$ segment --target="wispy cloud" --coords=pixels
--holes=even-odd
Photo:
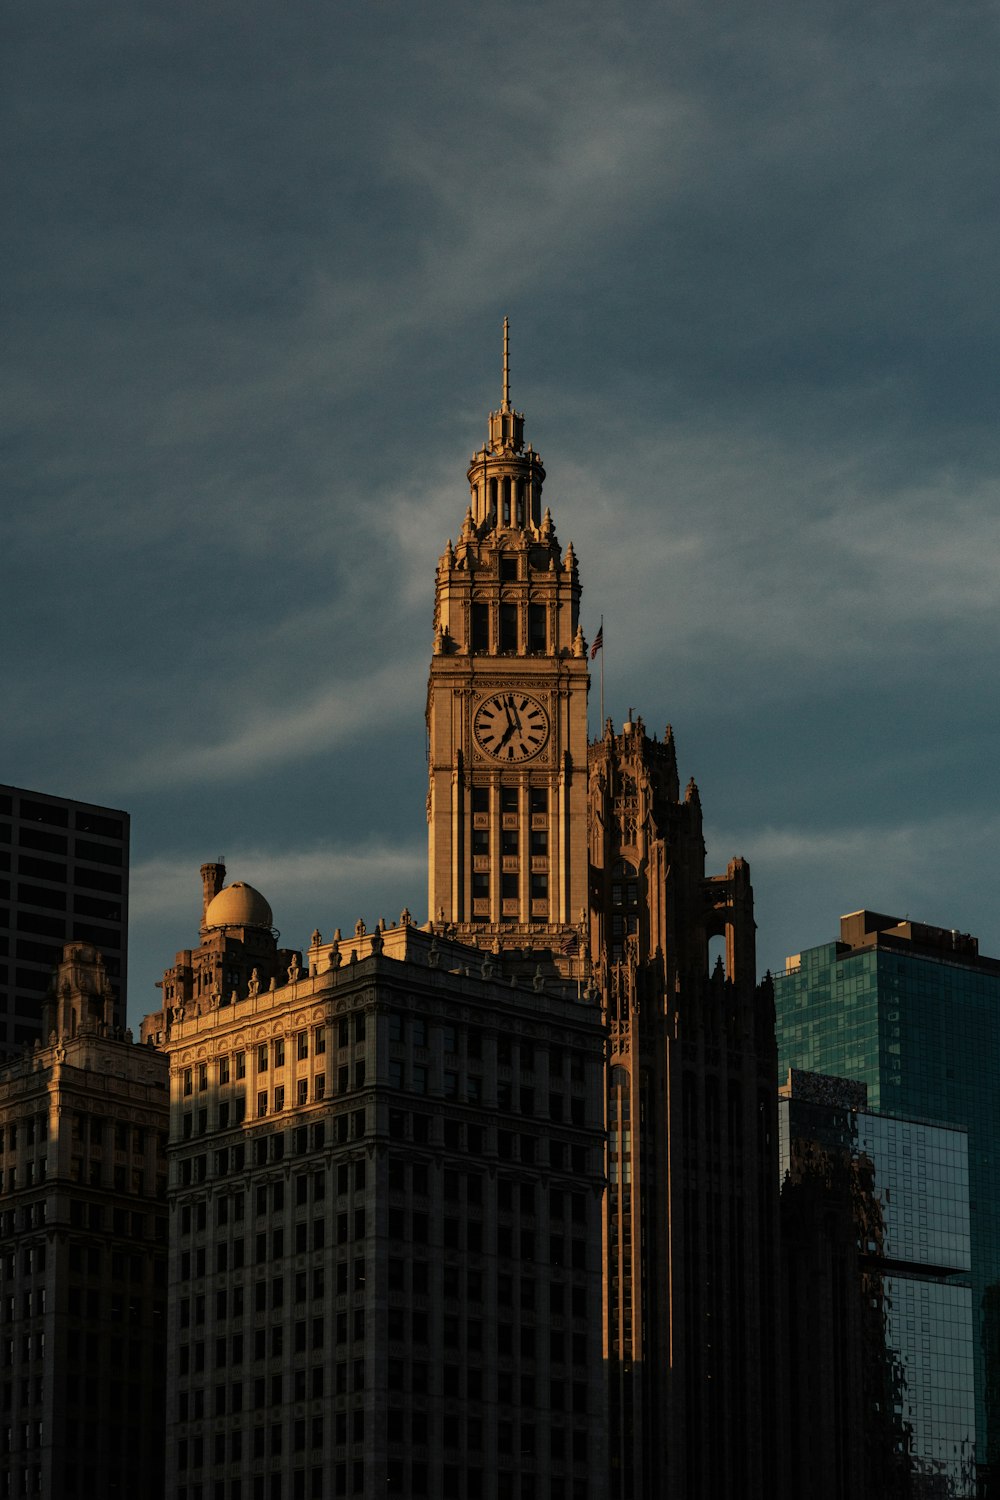
[[[191,782],[211,782],[247,776],[317,754],[379,730],[399,714],[411,715],[423,693],[421,674],[424,663],[404,657],[377,670],[325,688],[295,706],[264,697],[253,702],[248,716],[223,740],[205,745],[196,733],[179,743],[161,745],[122,773],[123,783],[133,789]]]
[[[350,898],[353,902],[396,881],[418,886],[426,868],[426,849],[375,843],[282,850],[249,846],[224,852],[229,882],[240,878],[260,890],[268,900],[279,924],[285,919],[284,908],[310,903],[316,920]],[[182,933],[185,920],[200,914],[198,870],[207,856],[202,852],[141,861],[131,869],[130,913],[136,921],[173,919]],[[338,925],[348,919],[347,910],[333,916]]]

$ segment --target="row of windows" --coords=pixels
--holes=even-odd
[[[334,1270],[334,1295],[345,1296],[351,1288],[356,1292],[364,1292],[366,1280],[366,1263],[363,1255],[355,1255],[352,1261],[341,1260],[336,1263]],[[203,1247],[193,1251],[183,1251],[180,1260],[181,1281],[206,1275],[206,1251]],[[271,1277],[270,1288],[271,1304],[272,1308],[284,1305],[284,1276]],[[255,1311],[266,1311],[268,1281],[263,1279],[255,1285]],[[291,1284],[293,1292],[297,1297],[303,1284],[296,1279]],[[263,1252],[258,1259],[262,1265],[270,1258]],[[310,1225],[296,1225],[296,1233],[301,1229],[309,1230]],[[312,1227],[324,1224],[324,1220],[317,1220]],[[243,1240],[233,1241],[233,1245],[243,1245]]]
[[[68,866],[63,862],[40,858],[36,855],[21,854],[16,861],[18,875],[66,884],[70,883],[78,887],[85,887],[121,896],[123,887],[121,875],[107,871],[92,870],[82,866],[75,869],[71,874]],[[10,869],[10,859],[8,855],[2,868]]]
[[[500,898],[505,901],[518,901],[520,893],[521,874],[516,871],[504,871],[499,874],[499,890]],[[472,896],[475,901],[489,901],[491,886],[491,872],[487,870],[474,870],[472,874]],[[532,871],[529,875],[529,895],[533,902],[548,901],[548,876],[546,872]],[[496,885],[495,871],[492,885]]]
[[[20,906],[39,906],[49,910],[68,911],[68,894],[66,890],[41,887],[19,882],[17,888],[17,901]],[[74,893],[72,908],[74,915],[94,917],[100,920],[121,922],[121,903]],[[10,897],[9,882],[0,881],[0,895]]]
[[[19,800],[19,815],[23,823],[38,822],[56,827],[69,828],[69,810],[66,806],[39,801],[21,796]],[[121,820],[76,807],[74,811],[74,826],[76,830],[94,834],[103,838],[121,839],[123,835],[123,824]],[[0,796],[0,812],[11,815],[13,811],[13,799],[8,793]],[[10,840],[10,826],[4,826],[0,831],[0,837]],[[23,827],[20,831],[22,843],[30,830]]]
[[[216,1434],[211,1447],[207,1447],[205,1439],[199,1434],[190,1440],[182,1439],[178,1442],[177,1461],[179,1472],[203,1467],[206,1462],[216,1465],[241,1462],[245,1451],[255,1460],[281,1457],[286,1448],[284,1423],[276,1422],[267,1427],[257,1426],[247,1433],[247,1442],[244,1448],[243,1431],[238,1428],[226,1434]],[[292,1422],[288,1446],[293,1453],[302,1453],[308,1448],[322,1448],[324,1439],[324,1420],[321,1414],[308,1418],[299,1418]],[[364,1412],[360,1409],[352,1414],[360,1420],[352,1430],[352,1441],[363,1442]],[[338,1443],[346,1447],[347,1413],[339,1413],[345,1436]]]
[[[269,1359],[282,1361],[287,1355],[304,1356],[310,1351],[324,1350],[326,1344],[324,1318],[318,1315],[310,1321],[301,1318],[292,1326],[290,1339],[286,1340],[284,1324],[277,1323],[269,1328],[257,1327],[252,1336],[239,1332],[228,1337],[220,1336],[215,1339],[215,1370],[224,1371],[243,1365],[244,1361],[258,1363]],[[202,1374],[206,1369],[207,1348],[205,1339],[196,1339],[193,1343],[180,1346],[188,1353],[181,1355],[185,1373]],[[349,1343],[346,1313],[338,1316],[337,1346]],[[363,1342],[364,1310],[355,1312],[354,1343]],[[361,1333],[356,1330],[360,1319]]]
[[[181,1328],[198,1327],[206,1322],[209,1308],[214,1307],[216,1322],[242,1319],[249,1305],[244,1285],[216,1289],[213,1302],[206,1292],[182,1298],[179,1304],[179,1319]],[[314,1301],[322,1299],[326,1292],[326,1267],[321,1265],[313,1267],[311,1271],[301,1270],[294,1273],[292,1285],[292,1296],[294,1304],[301,1304],[309,1300],[309,1292]],[[222,1366],[226,1361],[225,1350],[217,1346],[216,1363]],[[338,1314],[338,1327],[340,1318],[347,1314]]]
[[[533,1166],[543,1163],[546,1138],[536,1134],[518,1135],[508,1130],[497,1130],[497,1155],[501,1160],[516,1161]],[[413,1111],[389,1110],[389,1133],[391,1139],[423,1146],[432,1145],[432,1125],[436,1117]],[[484,1127],[444,1117],[441,1121],[441,1142],[448,1151],[465,1151],[472,1156],[481,1157],[485,1154],[486,1133]],[[547,1142],[548,1164],[554,1170],[571,1172],[579,1178],[588,1172],[588,1148],[549,1138]]]
[[[496,792],[500,811],[506,817],[519,815],[520,808],[521,783],[511,785],[500,784]],[[529,786],[527,790],[527,805],[529,814],[534,817],[547,815],[549,808],[549,793],[547,787]],[[471,813],[483,815],[490,813],[490,784],[476,784],[470,790]]]
[[[520,837],[518,828],[505,828],[500,831],[500,854],[509,857],[517,856],[520,851]],[[548,831],[544,828],[533,828],[529,831],[528,852],[535,857],[543,857],[548,855]],[[491,837],[489,828],[474,828],[472,834],[472,854],[477,857],[489,856],[491,849]]]
[[[321,1150],[326,1142],[328,1122],[331,1143],[344,1145],[351,1139],[362,1139],[366,1130],[366,1113],[364,1109],[338,1114],[330,1122],[320,1121],[311,1126],[301,1125],[290,1132],[293,1152],[299,1156],[311,1150]],[[243,1171],[247,1161],[247,1143],[240,1142],[232,1146],[181,1158],[179,1165],[180,1186],[187,1186],[207,1180],[212,1167],[214,1176],[221,1177]],[[284,1160],[286,1145],[286,1131],[274,1131],[254,1136],[250,1144],[250,1161],[257,1167]]]
[[[254,1055],[257,1073],[285,1067],[286,1056],[297,1061],[309,1060],[310,1054],[310,1034],[308,1029],[302,1029],[291,1038],[286,1052],[286,1038],[280,1037],[258,1044]],[[221,1085],[245,1078],[247,1071],[247,1050],[241,1049],[232,1054],[219,1057],[216,1064],[217,1082]],[[186,1097],[196,1091],[206,1091],[209,1086],[209,1063],[204,1061],[193,1068],[189,1067],[182,1070],[182,1092]],[[318,1026],[313,1029],[311,1041],[312,1056],[320,1056],[326,1053],[326,1027]],[[350,1018],[341,1018],[337,1028],[338,1045],[341,1049],[350,1045]],[[359,1014],[354,1017],[354,1042],[363,1042],[365,1038],[365,1015]]]
[[[470,605],[470,632],[469,649],[472,654],[487,654],[514,655],[524,651],[531,655],[546,655],[548,648],[547,625],[547,610],[545,605],[529,603],[526,607],[513,603],[501,603],[497,606],[475,602]]]
[[[172,1500],[326,1500],[327,1496],[341,1497],[363,1495],[365,1482],[364,1462],[360,1460],[337,1462],[328,1470],[319,1465],[310,1469],[294,1468],[288,1476],[286,1462],[269,1474],[258,1473],[245,1483],[241,1478],[216,1479],[212,1485],[180,1483]],[[497,1500],[587,1500],[589,1481],[583,1477],[570,1478],[555,1473],[545,1481],[519,1465],[517,1472],[502,1467],[495,1476]],[[386,1466],[387,1494],[393,1500],[403,1496],[424,1497],[429,1495],[429,1464],[423,1460],[390,1458]],[[445,1464],[441,1468],[441,1488],[435,1492],[445,1500],[480,1500],[485,1493],[483,1468],[473,1465]],[[550,1435],[551,1460],[564,1464],[570,1451],[574,1463],[582,1467],[588,1461],[586,1432],[573,1433],[570,1450],[560,1429],[552,1428]],[[505,1422],[503,1438],[513,1444],[513,1432]],[[512,1445],[505,1452],[515,1452]]]

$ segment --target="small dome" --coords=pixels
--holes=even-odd
[[[204,924],[206,928],[235,927],[255,927],[269,929],[273,926],[273,915],[268,902],[255,888],[241,881],[237,881],[220,891],[209,904],[205,915]]]

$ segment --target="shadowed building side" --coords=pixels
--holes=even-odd
[[[609,720],[603,740],[590,745],[590,846],[591,964],[604,983],[609,1025],[609,1183],[606,1260],[607,1346],[611,1383],[613,1493],[625,1496],[772,1496],[777,1488],[777,1171],[775,1050],[771,988],[756,985],[752,894],[747,863],[734,859],[723,876],[706,876],[700,797],[692,780],[681,798],[672,733],[658,743],[637,719],[616,735]],[[718,939],[722,950],[711,968],[710,945]]]

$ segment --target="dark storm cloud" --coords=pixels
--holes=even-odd
[[[675,721],[684,769],[701,780],[718,867],[737,849],[754,862],[765,962],[833,932],[840,905],[919,903],[927,920],[998,931],[985,891],[998,723],[987,667],[997,650],[997,395],[996,15],[983,5],[653,6],[266,5],[9,5],[3,19],[5,341],[1,361],[6,561],[3,779],[130,805],[141,874],[135,1001],[197,917],[179,872],[225,846],[253,863],[288,935],[302,941],[338,888],[331,850],[352,859],[351,897],[422,910],[423,700],[435,558],[465,511],[464,465],[499,394],[499,319],[513,317],[514,395],[550,473],[545,498],[582,559],[587,632],[604,612],[608,711]]]

